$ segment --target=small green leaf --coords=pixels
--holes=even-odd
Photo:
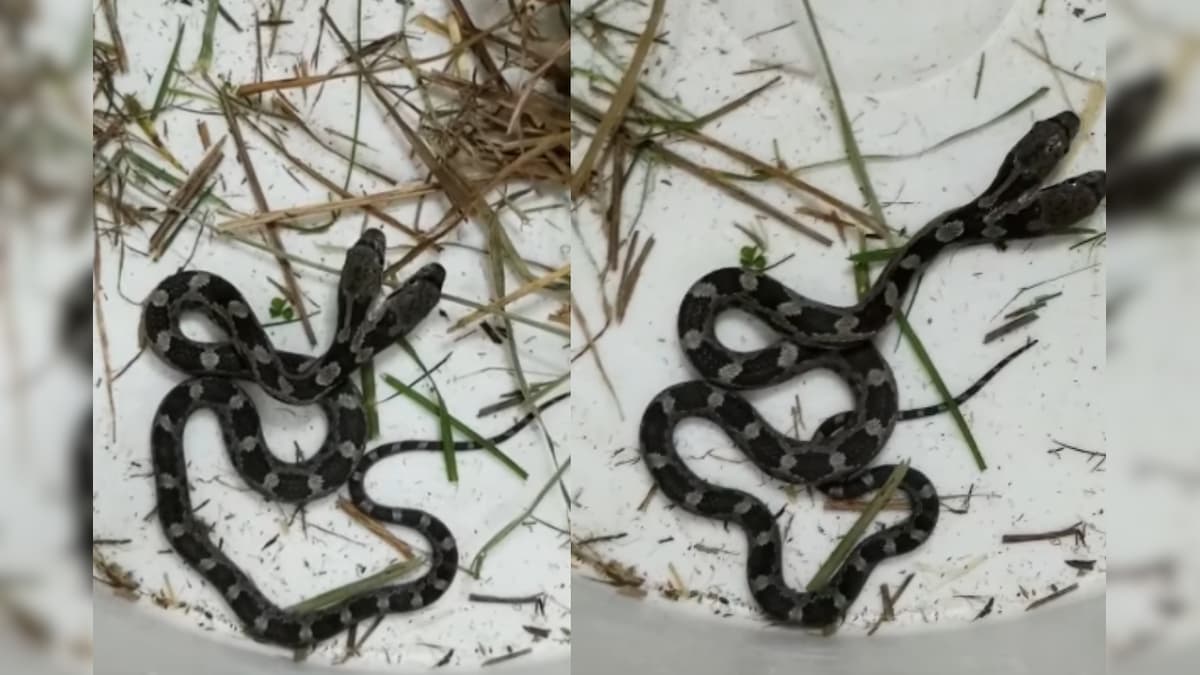
[[[747,245],[740,248],[739,256],[740,266],[747,269],[756,270],[760,271],[766,267],[766,259],[759,247],[752,245]]]

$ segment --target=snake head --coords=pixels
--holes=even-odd
[[[388,332],[394,337],[404,335],[431,312],[440,300],[442,288],[446,274],[444,267],[436,262],[424,266],[403,282],[399,288],[386,298],[383,309],[392,316],[392,327]]]
[[[1037,200],[1040,208],[1040,221],[1046,227],[1052,230],[1068,227],[1091,215],[1105,198],[1107,175],[1105,171],[1092,171],[1068,179],[1062,182],[1039,191]]]
[[[379,229],[368,229],[347,252],[339,284],[343,295],[360,301],[369,302],[378,292],[381,287],[386,239]]]
[[[1064,111],[1051,117],[1035,122],[1031,128],[1012,148],[1003,160],[1001,167],[992,183],[984,192],[978,203],[982,208],[989,209],[1006,201],[1018,199],[1023,194],[1036,188],[1054,169],[1067,153],[1071,142],[1080,129],[1079,116],[1070,111]]]
[[[1025,239],[1059,233],[1075,225],[1096,211],[1105,197],[1107,175],[1105,171],[1091,171],[1068,179],[1059,183],[1025,195],[1011,207],[988,217],[993,226],[1000,226],[1006,233],[1004,239]]]
[[[1067,154],[1071,142],[1079,131],[1080,119],[1074,112],[1065,111],[1049,118],[1037,121],[1030,130],[1013,148],[1011,155],[1014,170],[1026,176],[1031,180],[1039,181],[1049,175],[1061,159]]]

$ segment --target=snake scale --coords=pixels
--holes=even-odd
[[[409,440],[381,445],[363,454],[368,430],[362,397],[348,375],[416,327],[438,303],[446,271],[437,263],[424,266],[376,305],[383,278],[385,238],[379,230],[367,230],[346,254],[337,292],[337,330],[329,349],[315,357],[277,350],[240,292],[225,279],[205,271],[180,271],[161,281],[148,297],[143,309],[141,329],[146,345],[162,360],[193,377],[168,391],[154,415],[150,438],[159,522],[173,550],[221,593],[252,639],[287,647],[307,647],[323,641],[362,621],[385,614],[412,611],[432,604],[446,592],[457,573],[458,553],[455,538],[443,521],[419,509],[390,507],[373,502],[364,488],[366,473],[379,461],[402,453],[443,450],[442,442]],[[191,503],[183,441],[184,425],[194,413],[206,409],[216,414],[230,461],[249,486],[268,499],[301,505],[326,496],[346,483],[353,504],[370,517],[414,530],[429,543],[428,570],[415,580],[360,593],[334,605],[306,613],[287,612],[267,598],[248,575],[213,542]],[[254,402],[235,380],[255,382],[274,398],[290,404],[319,404],[327,420],[328,433],[319,450],[309,459],[290,464],[279,459],[267,448]],[[183,335],[179,321],[186,312],[200,313],[229,336],[224,342],[200,342]],[[532,412],[490,441],[496,445],[516,434],[535,417]],[[482,448],[473,442],[455,442],[455,452]],[[539,406],[542,410],[563,399],[564,395]]]
[[[898,489],[911,504],[908,519],[863,538],[823,589],[807,592],[788,586],[783,575],[783,542],[773,512],[754,495],[705,482],[684,463],[673,441],[677,424],[690,417],[714,422],[763,472],[786,483],[811,484],[833,498],[854,498],[878,489],[895,466],[866,467],[885,445],[897,421],[938,413],[942,406],[900,411],[893,373],[871,340],[890,323],[913,280],[945,250],[958,247],[1036,238],[1060,233],[1094,212],[1105,197],[1105,172],[1086,172],[1045,188],[1038,187],[1062,160],[1079,130],[1080,118],[1068,111],[1039,121],[1010,149],[992,183],[975,200],[935,217],[899,249],[857,304],[843,307],[818,302],[797,293],[764,273],[726,267],[705,275],[691,286],[680,304],[676,328],[685,356],[702,379],[676,384],[656,395],[645,409],[639,430],[641,454],[652,478],[664,495],[690,513],[740,526],[748,542],[746,573],[751,595],[764,613],[779,623],[809,628],[829,628],[839,622],[861,591],[874,567],[882,560],[914,550],[931,535],[939,515],[939,501],[934,486],[924,474],[909,467]],[[790,438],[768,424],[738,391],[774,385],[815,369],[829,369],[849,384],[855,409],[827,418],[808,441]],[[714,331],[718,315],[736,308],[764,322],[780,337],[769,346],[752,352],[735,351],[720,343]],[[998,365],[957,400],[963,401],[1026,346]]]

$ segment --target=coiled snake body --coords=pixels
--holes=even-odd
[[[933,484],[917,470],[909,468],[898,488],[910,501],[911,513],[907,520],[862,539],[824,589],[808,593],[790,587],[783,578],[782,539],[771,510],[753,495],[705,482],[684,464],[674,444],[674,428],[687,417],[715,422],[762,471],[784,482],[812,484],[834,498],[854,498],[879,488],[895,466],[864,467],[880,452],[897,422],[942,412],[943,406],[900,411],[892,371],[870,340],[889,324],[914,278],[942,252],[953,247],[1034,238],[1057,233],[1092,214],[1105,195],[1105,172],[1091,171],[1039,190],[1038,186],[1064,157],[1080,125],[1074,113],[1065,112],[1039,122],[1008,152],[992,184],[976,200],[934,218],[895,253],[860,302],[848,307],[828,305],[800,295],[765,274],[730,267],[711,272],[693,284],[681,303],[676,326],[685,356],[704,380],[684,382],[663,390],[646,407],[640,427],[640,446],[646,467],[664,495],[694,514],[740,525],[748,541],[747,576],[752,597],[769,617],[783,623],[816,628],[836,624],[863,588],[872,568],[884,559],[914,550],[930,535],[938,519],[939,503]],[[777,384],[814,369],[830,369],[848,383],[856,406],[824,421],[809,441],[791,439],[767,423],[737,391]],[[717,340],[714,328],[718,315],[730,309],[739,309],[763,321],[781,336],[771,347],[749,352],[732,351]],[[956,400],[964,401],[1029,344],[1006,358]]]
[[[382,284],[384,237],[379,230],[368,230],[347,253],[337,296],[338,330],[328,351],[315,358],[275,349],[242,295],[224,279],[206,272],[184,271],[168,277],[152,291],[144,307],[141,330],[146,343],[162,360],[195,377],[171,389],[154,413],[151,442],[159,521],[172,548],[222,594],[249,634],[255,639],[289,647],[310,647],[366,619],[388,613],[411,611],[432,604],[444,594],[456,575],[458,560],[456,541],[443,521],[419,509],[382,506],[371,500],[364,489],[365,474],[377,461],[405,452],[442,450],[441,441],[405,441],[381,445],[364,454],[367,426],[362,397],[348,377],[357,368],[414,328],[438,303],[445,272],[439,264],[426,265],[376,306],[372,306]],[[212,540],[192,509],[182,437],[187,419],[202,408],[216,414],[231,464],[253,489],[269,499],[301,504],[326,496],[347,482],[352,502],[370,517],[415,530],[430,543],[429,571],[415,580],[358,594],[328,608],[300,614],[277,607]],[[253,401],[234,380],[254,381],[276,399],[293,404],[318,403],[327,419],[328,433],[320,449],[308,460],[286,463],[268,451]],[[180,317],[189,310],[201,313],[229,335],[228,342],[199,342],[186,337],[179,328]],[[516,433],[533,418],[531,413],[491,441],[498,444]],[[455,451],[479,449],[477,443],[457,442]]]

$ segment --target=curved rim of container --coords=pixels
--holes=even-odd
[[[297,666],[287,651],[269,652],[259,651],[208,636],[193,630],[182,630],[170,622],[159,620],[152,613],[105,592],[95,592],[93,609],[94,675],[157,675],[165,672],[174,675],[209,675],[213,673],[237,673],[241,675],[288,675],[297,672]],[[548,661],[534,657],[527,660],[516,660],[487,668],[486,672],[507,675],[569,675],[571,665],[566,657]],[[406,668],[404,663],[389,665],[386,669],[357,667],[352,662],[331,668],[318,664],[303,665],[304,672],[334,675],[377,675],[382,672],[429,672],[429,666],[417,665]],[[469,668],[444,668],[448,672],[470,672]]]
[[[1105,599],[1103,593],[1058,605],[1049,605],[1020,616],[995,618],[952,629],[889,635],[886,628],[872,636],[839,635],[829,638],[741,623],[681,618],[681,613],[665,611],[659,603],[622,597],[596,581],[575,577],[572,596],[572,675],[607,675],[624,669],[646,675],[689,673],[693,675],[724,675],[733,672],[779,675],[808,672],[826,675],[861,675],[878,672],[893,675],[1001,675],[1054,675],[1105,672]]]

